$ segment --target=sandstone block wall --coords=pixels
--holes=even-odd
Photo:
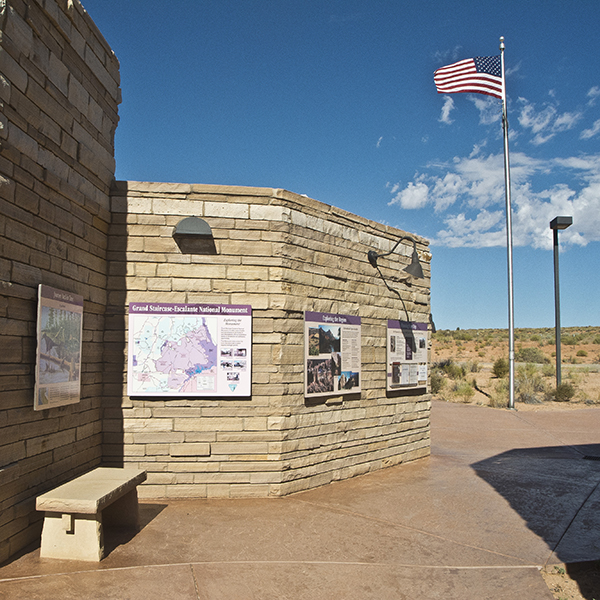
[[[35,511],[35,496],[101,462],[101,411],[104,319],[107,274],[106,253],[110,216],[109,191],[114,175],[113,139],[118,120],[119,86],[119,66],[115,56],[77,0],[1,0],[0,9],[0,325],[2,349],[0,356],[0,562],[40,536],[41,515]],[[83,295],[84,305],[81,403],[40,412],[33,411],[37,286],[41,283]]]
[[[145,497],[220,497],[282,495],[429,454],[429,394],[385,394],[386,320],[407,318],[401,300],[387,289],[367,259],[367,250],[388,251],[403,232],[283,190],[221,186],[118,182],[112,197],[113,220],[110,231],[108,296],[105,341],[104,457],[114,465],[131,464],[148,470],[148,481],[139,491]],[[253,336],[252,397],[248,399],[131,399],[126,394],[127,307],[130,302],[149,302],[250,304],[253,308]],[[320,403],[304,399],[304,310],[359,315],[362,319],[362,394],[349,397],[334,397]],[[186,216],[202,216],[212,228],[217,255],[182,254],[172,237],[174,226]],[[395,282],[411,320],[429,322],[429,258],[427,242],[417,237],[426,279],[414,281],[411,287]],[[391,273],[408,264],[413,244],[408,244],[390,257]]]
[[[213,186],[121,182],[114,185],[114,139],[120,98],[118,61],[78,0],[0,0],[0,333],[0,562],[40,537],[41,515],[35,511],[35,498],[39,494],[99,464],[135,464],[148,470],[148,483],[141,487],[142,497],[220,497],[280,495],[426,455],[429,451],[429,394],[385,394],[385,335],[387,318],[429,321],[429,258],[426,240],[417,239],[427,278],[408,287],[392,278],[410,259],[410,245],[390,257],[392,280],[405,301],[390,293],[366,259],[368,249],[389,250],[402,232],[283,190]],[[245,399],[134,399],[126,395],[127,305],[136,301],[249,304],[253,307],[253,397]],[[40,283],[83,295],[84,301],[81,403],[38,412],[33,411],[37,290]],[[305,310],[359,315],[362,319],[362,393],[308,403],[303,397],[303,314]],[[182,254],[172,237],[173,227],[186,216],[202,216],[214,230],[217,255]]]

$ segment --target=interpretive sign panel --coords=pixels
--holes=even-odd
[[[40,284],[38,288],[37,341],[35,388],[34,410],[42,410],[80,402],[81,378],[81,365],[83,302],[82,296]]]
[[[389,391],[401,388],[426,388],[428,373],[427,349],[428,345],[427,341],[428,337],[427,324],[415,322],[388,320],[387,339],[387,390]]]
[[[128,396],[251,396],[252,307],[245,305],[218,305],[139,303],[130,303],[129,308],[128,365]]]
[[[356,393],[361,391],[361,318],[356,316],[311,312],[305,311],[305,397]]]

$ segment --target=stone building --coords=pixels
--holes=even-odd
[[[429,454],[429,397],[425,388],[386,392],[386,333],[389,318],[430,323],[430,273],[427,241],[413,234],[425,278],[403,281],[395,275],[409,262],[413,244],[403,244],[386,259],[385,271],[397,293],[392,293],[367,259],[367,251],[388,252],[405,233],[297,194],[277,189],[114,181],[114,140],[120,97],[118,60],[78,0],[0,0],[0,322],[2,345],[0,373],[0,562],[40,537],[41,519],[35,508],[35,496],[100,464],[140,466],[149,472],[139,494],[145,498],[280,496]],[[251,394],[246,397],[131,397],[127,389],[128,306],[134,302],[252,306]],[[38,286],[42,284],[81,295],[84,303],[80,402],[38,411],[33,411]],[[305,311],[361,317],[361,388],[356,394],[328,394],[319,400],[305,397]],[[187,250],[172,234],[186,217],[200,217],[211,229],[211,252]]]

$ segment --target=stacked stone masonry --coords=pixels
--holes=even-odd
[[[429,395],[386,395],[386,330],[388,318],[429,322],[429,255],[426,241],[416,237],[426,279],[397,284],[406,307],[384,284],[366,258],[368,250],[388,251],[404,233],[285,190],[219,186],[118,182],[112,195],[112,221],[108,256],[110,268],[105,341],[107,361],[104,420],[104,458],[148,470],[148,481],[139,491],[145,497],[222,497],[283,495],[429,454]],[[247,304],[253,307],[252,397],[246,400],[218,399],[130,399],[126,392],[127,306],[132,302],[152,302],[206,304]],[[334,397],[320,403],[304,399],[304,311],[358,315],[362,320],[362,393],[356,397]],[[176,223],[191,215],[201,217],[212,227],[217,255],[182,254],[172,236]],[[386,271],[391,280],[408,263],[413,244],[406,244],[388,260]]]
[[[40,537],[42,515],[35,510],[35,497],[97,466],[135,466],[148,471],[148,480],[139,491],[146,498],[280,496],[429,454],[429,394],[385,394],[386,324],[389,318],[429,322],[430,257],[426,240],[415,237],[426,276],[409,286],[398,280],[398,272],[409,260],[412,245],[403,245],[385,263],[384,272],[403,299],[390,292],[366,259],[367,250],[387,251],[405,233],[284,190],[114,181],[114,138],[120,101],[119,62],[78,0],[0,0],[0,328],[3,352],[0,358],[0,563]],[[130,398],[127,394],[127,316],[129,303],[138,301],[251,305],[253,309],[252,397],[241,399],[197,398]],[[37,297],[39,283],[84,296],[81,402],[37,412],[33,410]],[[305,310],[356,315],[362,318],[362,393],[315,402],[304,399],[304,314]],[[216,255],[182,253],[172,237],[174,226],[188,215],[205,218],[214,232]]]
[[[110,211],[109,194],[114,175],[113,139],[118,120],[119,86],[119,62],[79,2],[63,0],[4,0],[0,2],[0,324],[2,347],[0,363],[0,562],[34,540],[40,541],[41,515],[35,511],[35,496],[101,463],[102,442],[101,415],[104,314],[106,302],[107,269],[106,256]],[[80,294],[84,299],[81,403],[36,413],[33,409],[37,288],[40,283]]]

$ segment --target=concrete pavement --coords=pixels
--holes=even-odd
[[[107,531],[107,557],[99,564],[40,559],[36,548],[0,568],[0,599],[116,599],[147,600],[173,598],[185,600],[306,599],[469,599],[536,600],[552,598],[538,570],[548,564],[600,559],[600,459],[600,410],[596,408],[539,412],[496,410],[481,407],[434,402],[432,408],[432,455],[428,458],[280,499],[146,501],[141,506],[143,529],[135,535]]]

